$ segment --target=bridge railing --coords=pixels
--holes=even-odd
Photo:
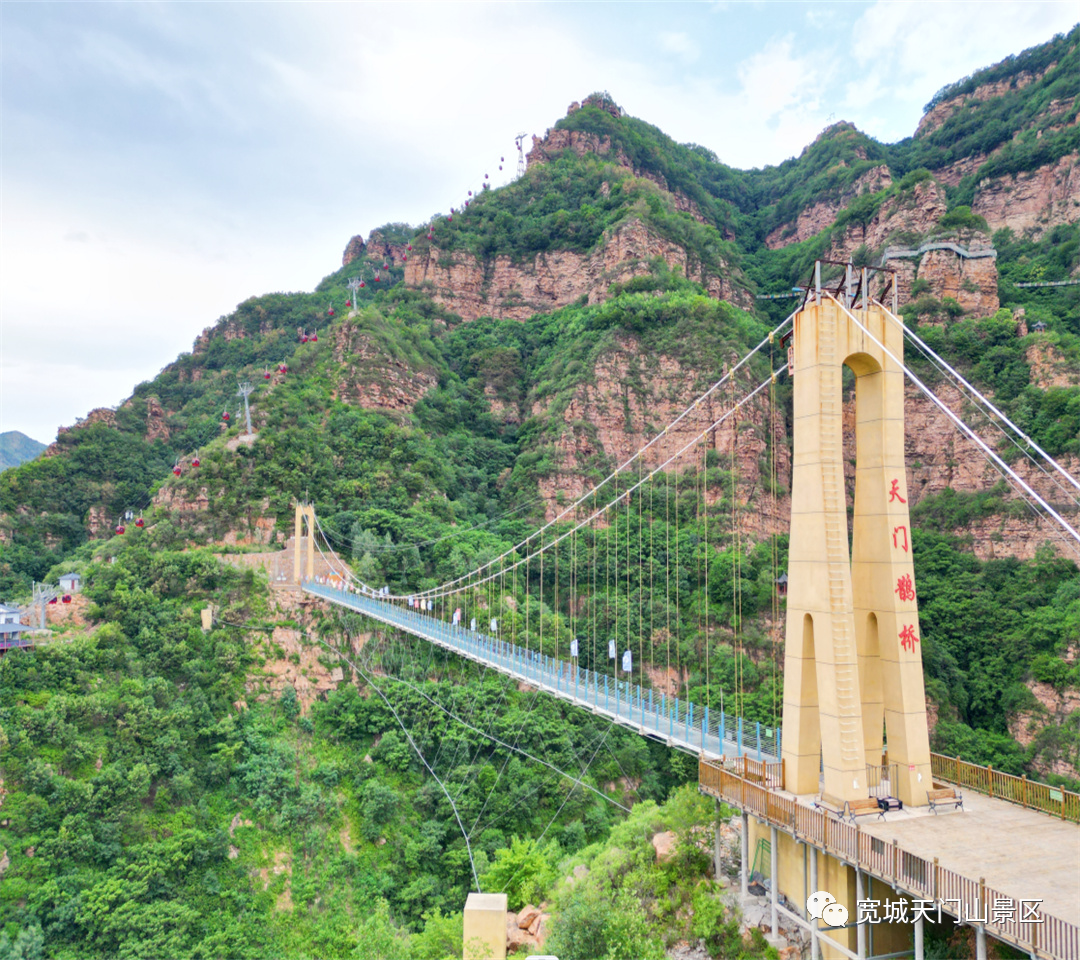
[[[671,697],[634,682],[580,667],[575,660],[566,660],[523,647],[506,640],[437,619],[415,609],[310,580],[302,585],[306,591],[427,639],[463,655],[495,667],[605,713],[673,743],[716,755],[750,756],[763,763],[780,757],[780,730],[692,703],[683,698]]]
[[[931,753],[931,769],[935,779],[971,789],[986,795],[1022,805],[1072,822],[1080,822],[1080,794],[1050,785],[994,770],[991,766],[984,766],[967,762],[960,759]]]
[[[1022,922],[1022,910],[996,912],[996,903],[1015,903],[1014,899],[985,885],[985,880],[968,877],[903,849],[895,838],[891,842],[863,831],[859,825],[839,820],[824,811],[805,806],[793,798],[780,795],[738,773],[734,762],[718,763],[701,758],[699,762],[699,790],[775,826],[849,864],[855,865],[915,899],[939,901],[945,910],[960,917],[981,919],[991,935],[1029,951],[1033,956],[1080,960],[1080,925],[1040,911],[1038,922]]]

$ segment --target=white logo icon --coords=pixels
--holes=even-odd
[[[848,912],[846,907],[839,903],[835,902],[827,905],[822,911],[822,918],[829,926],[838,927],[845,925],[848,920]]]
[[[842,926],[848,922],[848,911],[843,905],[839,904],[831,893],[822,890],[812,894],[807,898],[806,906],[809,917],[815,920],[823,920],[830,926]]]

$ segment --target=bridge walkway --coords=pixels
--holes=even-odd
[[[776,761],[780,752],[780,731],[726,716],[722,710],[718,716],[676,697],[658,696],[638,685],[579,667],[576,663],[551,657],[485,634],[449,624],[415,610],[317,582],[305,581],[301,586],[305,592],[404,631],[586,709],[666,745],[712,759],[746,756],[767,762]]]

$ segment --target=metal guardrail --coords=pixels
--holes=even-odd
[[[986,905],[1012,899],[985,884],[985,880],[972,879],[903,849],[895,839],[890,843],[862,830],[858,824],[846,823],[823,812],[798,803],[794,798],[781,796],[771,790],[710,760],[699,760],[699,789],[775,826],[845,862],[857,866],[913,898],[957,903],[957,912],[969,917],[987,917],[986,928],[992,935],[1028,951],[1031,955],[1056,960],[1080,960],[1080,925],[1041,912],[1041,923],[1022,922],[1017,918],[994,920]]]
[[[716,758],[749,756],[761,761],[776,761],[781,750],[780,730],[711,711],[677,697],[655,696],[653,690],[591,670],[581,668],[572,660],[563,660],[481,633],[443,622],[411,608],[307,580],[301,585],[304,591],[407,632],[553,694],[677,748]]]
[[[1028,780],[1026,776],[1019,777],[998,771],[989,766],[983,766],[938,754],[931,753],[931,769],[935,779],[965,787],[995,798],[1001,799],[1052,815],[1061,819],[1080,823],[1080,794],[1036,781]]]
[[[1071,279],[1069,280],[1034,282],[1022,282],[1014,283],[1013,286],[1020,288],[1060,287],[1080,284],[1080,279]]]
[[[887,247],[882,255],[882,264],[891,259],[915,257],[929,251],[943,249],[950,250],[963,258],[971,259],[978,258],[996,258],[997,254],[996,249],[991,247],[975,248],[967,248],[953,242],[944,241],[924,243],[915,249]]]

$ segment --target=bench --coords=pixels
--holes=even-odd
[[[954,808],[962,809],[963,801],[963,797],[959,790],[953,787],[941,787],[927,790],[927,798],[930,809],[937,815],[937,806],[944,804],[953,804]]]
[[[879,805],[876,798],[867,798],[863,799],[847,801],[846,806],[846,812],[848,817],[852,823],[856,822],[857,816],[876,815],[880,818],[884,819],[884,812]]]
[[[843,819],[845,811],[846,802],[827,794],[822,793],[821,797],[814,803],[815,808],[822,809],[829,813],[831,813],[839,819]]]

